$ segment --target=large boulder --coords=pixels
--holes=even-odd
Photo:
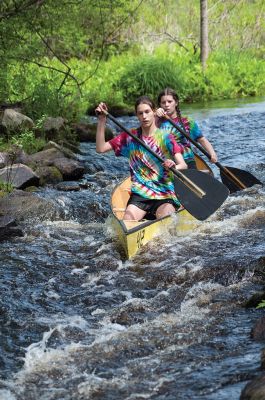
[[[7,240],[12,237],[17,236],[22,236],[24,235],[22,230],[18,225],[14,217],[10,216],[11,215],[7,215],[5,216],[0,216],[0,241]]]
[[[8,164],[9,160],[9,156],[7,152],[0,152],[0,168],[3,168]]]
[[[265,374],[261,376],[256,378],[251,381],[246,385],[241,394],[240,399],[241,400],[264,400],[265,398]]]
[[[39,176],[36,175],[32,170],[32,169],[27,166],[23,164],[13,164],[13,165],[6,167],[2,168],[0,171],[0,181],[4,182],[7,184],[12,184],[12,186],[18,189],[24,189],[29,186],[38,186],[39,184]]]
[[[47,140],[51,140],[51,139],[55,140],[68,129],[66,124],[67,122],[64,118],[60,117],[47,117],[43,123],[43,127],[45,135],[45,139]]]
[[[72,128],[77,136],[80,142],[95,142],[96,140],[96,136],[97,124],[82,123],[72,124]],[[105,133],[106,140],[111,140],[114,136],[113,132],[108,126],[107,128],[106,126]]]
[[[20,146],[13,145],[8,151],[4,152],[0,152],[0,168],[4,168],[6,166],[10,166],[16,163],[16,164],[20,163],[25,164],[27,164],[27,161],[28,157],[24,150],[19,147]]]
[[[65,157],[77,160],[78,158],[74,151],[73,151],[75,148],[73,145],[71,150],[69,147],[57,144],[56,142],[50,141],[44,146],[43,150],[46,150],[54,148],[55,149],[59,150]]]
[[[12,216],[15,220],[19,222],[26,221],[33,221],[51,219],[56,218],[58,211],[55,204],[49,200],[40,197],[33,193],[21,190],[15,190],[7,196],[0,198],[0,206],[1,214],[5,216]]]
[[[66,180],[76,180],[82,177],[85,171],[85,169],[83,165],[79,162],[74,160],[70,160],[64,157],[65,158],[60,158],[56,160],[55,159],[54,165],[61,173],[63,175],[63,179]]]
[[[59,169],[54,166],[38,165],[35,170],[40,179],[40,186],[44,186],[47,184],[56,184],[63,181],[63,176]]]
[[[257,341],[265,341],[265,316],[262,316],[256,323],[253,328],[251,334],[252,338]]]
[[[52,147],[33,154],[28,157],[28,165],[43,165],[50,166],[54,165],[55,161],[60,158],[61,158],[65,157],[61,150]]]
[[[34,154],[28,157],[28,163],[38,174],[40,176],[41,182],[52,183],[58,182],[60,181],[58,173],[54,175],[55,170],[51,171],[52,175],[57,177],[58,179],[51,181],[47,180],[47,169],[42,167],[51,167],[55,168],[59,171],[62,176],[62,180],[71,180],[78,179],[82,177],[85,171],[83,164],[75,159],[72,159],[72,157],[77,157],[68,149],[63,149],[59,146],[55,144],[50,143],[50,147],[40,152]],[[42,170],[45,176],[40,175]]]
[[[1,122],[2,126],[6,128],[7,131],[20,132],[24,130],[25,129],[33,129],[34,125],[34,122],[28,117],[13,109],[5,109],[3,113]]]

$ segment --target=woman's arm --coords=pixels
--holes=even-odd
[[[187,165],[181,153],[176,153],[174,156],[174,160],[168,159],[167,158],[163,164],[163,165],[165,168],[169,168],[173,167],[178,170],[187,169]]]
[[[181,153],[175,153],[174,158],[176,163],[176,167],[175,168],[179,170],[185,169],[189,168],[188,167]]]
[[[96,152],[99,153],[104,153],[109,151],[112,150],[112,146],[105,140],[105,138],[106,116],[103,111],[107,111],[107,107],[104,103],[100,103],[96,109],[95,111],[97,116],[98,116],[98,122],[96,136]]]
[[[218,159],[217,154],[216,154],[214,149],[210,142],[203,136],[197,139],[197,140],[204,148],[209,154],[211,158],[210,160],[212,163],[216,163]]]

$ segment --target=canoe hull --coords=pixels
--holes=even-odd
[[[122,247],[127,259],[129,259],[135,255],[139,250],[151,240],[165,232],[170,225],[175,224],[177,233],[189,232],[195,225],[195,220],[185,209],[175,214],[174,217],[170,216],[150,221],[143,221],[140,223],[130,221],[129,225],[124,221],[120,220],[113,215],[113,228],[120,244]]]
[[[119,243],[120,243],[128,259],[134,256],[137,252],[140,249],[151,240],[165,231],[170,224],[175,223],[177,232],[185,232],[190,230],[195,226],[196,220],[185,210],[178,211],[174,216],[169,216],[162,218],[153,220],[133,221],[124,221],[123,218],[125,210],[130,194],[130,189],[131,183],[130,178],[127,178],[119,184],[113,191],[111,199],[112,217],[112,226]]]

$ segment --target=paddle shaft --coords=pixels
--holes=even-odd
[[[131,133],[131,131],[126,128],[114,117],[106,111],[104,111],[105,115],[124,131],[131,137],[144,147],[145,149],[155,157],[162,163],[166,161],[151,149],[149,147],[147,144],[135,135]],[[174,167],[173,167],[168,168],[172,171],[174,175],[178,178],[190,189],[199,197],[203,197],[205,194],[205,192],[195,184],[190,179],[183,175],[180,171],[175,169]]]
[[[165,115],[165,118],[185,137],[196,147],[210,160],[211,158],[210,154],[205,150],[203,146],[202,146],[196,141],[189,136],[184,130],[185,129],[180,128],[169,116]],[[230,171],[225,167],[218,162],[213,163],[222,171],[226,174],[227,177],[232,179],[233,182],[238,185],[238,187],[242,189],[246,189],[248,187],[240,180]]]

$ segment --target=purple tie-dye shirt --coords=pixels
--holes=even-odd
[[[123,132],[109,141],[117,157],[118,156],[123,156],[128,158],[132,183],[131,192],[137,194],[145,198],[158,200],[172,198],[179,206],[174,190],[173,178],[172,173],[164,168],[159,160],[125,132]],[[177,153],[182,153],[183,149],[176,142],[173,135],[157,129],[153,135],[149,137],[140,134],[140,130],[135,129],[131,129],[132,133],[137,136],[143,141],[155,152],[163,159],[169,159]]]

